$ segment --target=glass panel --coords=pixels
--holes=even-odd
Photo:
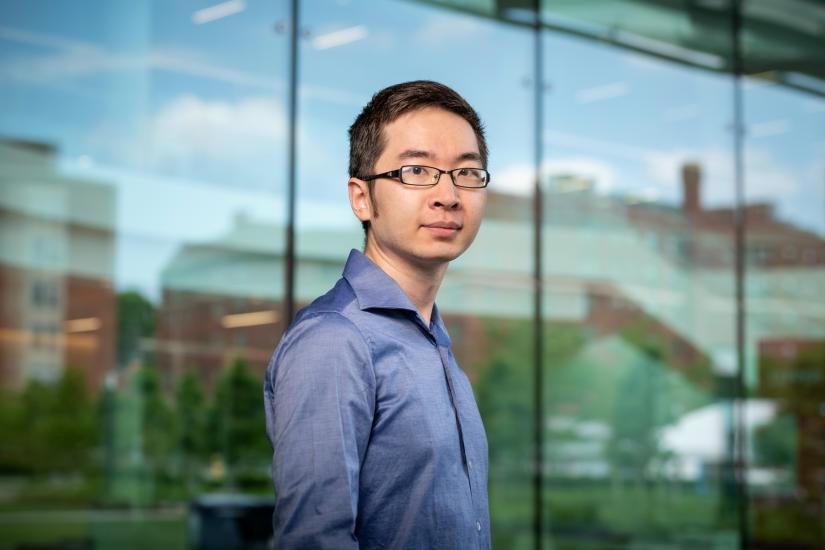
[[[0,378],[3,393],[0,408],[0,525],[0,547],[175,548],[213,528],[226,528],[220,521],[197,523],[229,498],[203,498],[206,492],[271,494],[269,445],[264,434],[260,376],[280,332],[281,266],[284,208],[286,35],[275,32],[275,21],[285,17],[285,3],[233,1],[210,7],[209,2],[39,2],[9,1],[0,6],[0,95],[5,111],[0,123]],[[186,513],[190,503],[193,521],[187,536]],[[257,501],[238,499],[248,513]],[[243,533],[225,530],[225,542]]]
[[[745,375],[751,394],[752,414],[747,418],[747,440],[749,453],[748,488],[752,544],[762,547],[819,548],[825,546],[825,335],[825,99],[825,76],[822,72],[823,29],[810,23],[825,20],[825,7],[808,5],[806,9],[789,10],[785,3],[773,1],[743,2],[744,26],[742,35],[745,71],[749,76],[743,80],[744,123],[745,253]],[[787,48],[769,50],[766,43],[774,36],[789,36]]]
[[[660,21],[648,3],[613,2],[610,21],[588,22],[561,11],[566,3],[545,2],[543,15],[555,28],[544,33],[545,108],[543,165],[544,379],[544,500],[547,543],[556,548],[655,547],[734,547],[737,542],[737,506],[733,470],[733,409],[730,393],[736,372],[734,244],[734,167],[731,136],[733,80],[729,75],[669,57],[641,40],[626,48],[592,39],[603,29],[623,33],[625,20],[657,26],[656,32],[676,34],[689,21],[688,12]]]
[[[339,276],[349,250],[362,246],[363,233],[349,206],[346,189],[348,158],[347,130],[373,93],[390,84],[417,79],[433,79],[454,87],[477,109],[487,128],[491,174],[487,217],[472,248],[452,265],[436,302],[447,321],[458,362],[472,380],[491,447],[489,492],[494,548],[532,548],[532,430],[531,382],[532,376],[531,208],[528,200],[532,184],[532,94],[531,90],[532,36],[529,29],[520,29],[478,17],[408,2],[340,2],[312,0],[303,3],[304,21],[309,35],[301,43],[300,158],[297,252],[298,271],[297,300],[305,304],[327,290]],[[495,67],[495,74],[486,74],[487,67]]]

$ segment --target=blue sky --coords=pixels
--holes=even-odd
[[[274,31],[275,23],[287,20],[287,2],[236,1],[237,13],[197,25],[195,13],[218,2],[38,2],[36,7],[21,0],[3,3],[0,27],[0,95],[5,106],[0,135],[49,142],[57,145],[64,174],[109,182],[117,188],[118,285],[156,289],[159,268],[182,243],[212,238],[229,228],[238,210],[275,224],[283,220],[286,171],[286,130],[287,34]],[[458,89],[478,109],[487,126],[494,186],[508,193],[529,192],[533,158],[532,35],[523,29],[410,2],[351,0],[310,0],[303,2],[300,79],[299,226],[355,227],[346,199],[347,128],[373,92],[390,83],[420,78],[440,80]],[[670,204],[680,200],[679,166],[686,161],[700,162],[704,171],[703,200],[709,206],[729,206],[733,200],[732,111],[733,83],[731,77],[663,61],[573,37],[546,32],[544,50],[546,80],[543,168],[547,174],[576,174],[593,180],[599,192]],[[744,91],[746,123],[745,178],[748,201],[771,201],[785,220],[825,234],[825,100],[774,85],[747,80]]]

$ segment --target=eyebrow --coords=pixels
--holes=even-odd
[[[462,161],[469,160],[481,162],[482,158],[480,154],[476,152],[465,152],[457,157],[455,161]]]
[[[413,159],[417,159],[421,158],[426,159],[432,159],[433,155],[429,152],[424,150],[408,149],[398,155],[398,160]],[[480,154],[476,152],[466,152],[456,157],[455,161],[476,161],[481,162],[482,159]]]
[[[429,159],[433,157],[429,152],[422,150],[408,149],[397,156],[399,160],[422,158]]]

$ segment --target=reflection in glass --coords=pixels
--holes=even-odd
[[[348,251],[364,237],[346,202],[347,128],[374,91],[394,82],[423,78],[443,81],[467,96],[486,122],[491,155],[487,218],[473,247],[451,267],[439,299],[460,363],[473,382],[490,441],[490,495],[494,548],[533,548],[533,196],[534,171],[541,173],[544,311],[542,544],[546,547],[823,547],[825,265],[825,80],[821,60],[823,7],[810,1],[672,2],[542,2],[542,166],[533,161],[534,14],[524,2],[300,0],[296,301],[305,305],[338,279]],[[7,0],[0,11],[0,336],[0,546],[148,547],[175,548],[211,541],[224,548],[242,536],[266,544],[272,500],[259,377],[282,329],[287,135],[287,2],[68,2]],[[742,121],[736,118],[733,39],[740,45]],[[743,302],[737,305],[736,254],[744,255]],[[736,214],[744,216],[744,248],[736,250]],[[742,11],[741,32],[731,37],[734,5]],[[736,124],[744,131],[740,150],[733,149]],[[737,344],[737,314],[744,323],[744,342]]]
[[[489,170],[494,176],[488,192],[488,213],[473,247],[451,265],[437,300],[451,335],[456,358],[471,380],[486,427],[490,450],[489,496],[494,548],[531,548],[532,542],[532,405],[529,400],[532,371],[530,207],[524,199],[531,187],[531,125],[530,88],[524,81],[530,77],[531,35],[529,29],[517,28],[489,20],[409,2],[361,2],[339,3],[311,0],[301,4],[312,38],[301,43],[301,79],[300,118],[304,134],[299,149],[299,202],[297,214],[297,300],[305,304],[330,288],[340,275],[348,250],[362,246],[363,233],[351,211],[346,193],[348,145],[346,131],[373,93],[390,84],[417,79],[439,80],[459,91],[478,111],[486,127],[491,156]],[[495,83],[479,85],[479,63],[482,58],[497,65]],[[512,98],[506,113],[500,108],[501,96]],[[346,79],[339,78],[341,66],[348,67]],[[399,185],[389,179],[379,184]]]
[[[259,377],[280,331],[283,199],[285,37],[271,30],[285,7],[235,1],[233,10],[204,11],[198,2],[144,2],[132,4],[45,2],[35,10],[25,2],[6,2],[0,10],[0,94],[9,114],[0,121],[0,430],[4,443],[0,456],[0,491],[2,495],[0,547],[21,548],[37,544],[65,547],[127,548],[136,546],[184,547],[187,535],[187,508],[202,514],[233,503],[232,497],[193,505],[204,492],[261,492],[271,508],[268,441],[262,435],[263,412]]]
[[[744,81],[746,139],[744,144],[745,224],[745,348],[746,374],[753,401],[766,409],[766,415],[748,428],[752,459],[748,472],[750,526],[755,544],[818,547],[825,544],[823,524],[823,475],[825,432],[825,236],[825,190],[822,183],[825,176],[825,100],[808,92],[792,90],[757,77]]]
[[[545,76],[553,84],[545,99],[543,186],[545,385],[543,389],[545,414],[543,459],[546,543],[563,547],[731,545],[736,541],[737,502],[733,480],[733,407],[729,391],[735,373],[734,214],[733,159],[724,122],[731,118],[732,79],[641,54],[580,39],[561,32],[544,33]]]

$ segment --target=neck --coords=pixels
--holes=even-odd
[[[415,306],[423,318],[427,325],[429,325],[436,296],[447,269],[449,263],[422,264],[409,261],[387,253],[372,243],[368,243],[364,254],[396,281]]]

